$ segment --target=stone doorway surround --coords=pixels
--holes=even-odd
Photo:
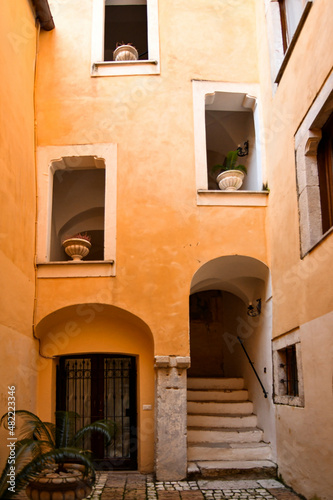
[[[155,388],[156,413],[155,418],[155,471],[157,480],[161,481],[176,480],[180,480],[185,478],[187,474],[187,370],[190,366],[190,357],[186,357],[171,355],[169,356],[155,356],[156,383]]]

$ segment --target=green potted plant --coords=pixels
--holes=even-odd
[[[62,241],[62,245],[67,255],[68,255],[75,261],[79,261],[88,255],[91,247],[91,237],[86,233],[78,233],[66,238]]]
[[[117,42],[116,47],[116,48],[113,53],[113,60],[116,61],[129,61],[138,60],[139,55],[137,49],[130,43],[121,42],[121,43]]]
[[[9,457],[0,478],[0,498],[10,499],[25,487],[28,498],[35,500],[43,499],[54,500],[59,498],[82,499],[89,495],[95,481],[95,468],[90,456],[90,452],[83,447],[84,438],[93,433],[99,433],[105,437],[108,445],[114,436],[115,426],[113,422],[102,420],[94,422],[75,431],[75,423],[79,416],[74,412],[56,412],[56,423],[46,422],[41,421],[38,416],[31,412],[24,410],[18,410],[15,417],[22,419],[23,423],[18,441],[12,440],[15,447],[15,480],[13,485],[8,480],[13,466]],[[1,417],[0,424],[7,428],[8,415],[7,413]]]
[[[247,168],[243,165],[237,164],[238,156],[237,150],[233,151],[229,151],[223,163],[212,166],[212,172],[218,172],[216,180],[221,190],[230,191],[234,191],[240,188],[243,182],[244,177],[247,173]]]

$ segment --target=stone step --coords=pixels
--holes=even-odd
[[[191,377],[187,377],[187,385],[188,389],[244,389],[244,378],[209,378]]]
[[[226,401],[244,401],[248,400],[248,391],[244,389],[218,389],[212,390],[206,389],[187,389],[187,399],[191,401],[217,400]]]
[[[243,461],[217,461],[195,461],[188,463],[188,478],[198,479],[203,478],[217,478],[225,480],[268,478],[274,478],[277,474],[277,467],[275,463],[269,460]]]
[[[195,443],[201,442],[206,443],[225,442],[223,443],[250,442],[260,442],[263,437],[263,430],[256,428],[210,428],[188,427],[187,436],[188,443]]]
[[[227,414],[249,414],[253,412],[253,403],[249,401],[188,401],[187,405],[187,409],[189,413],[214,414],[222,415]]]
[[[236,460],[246,461],[251,460],[271,460],[271,449],[268,443],[261,442],[259,443],[190,443],[188,446],[188,461],[221,460],[225,461]]]
[[[187,422],[188,426],[192,427],[217,428],[242,428],[257,427],[257,418],[255,414],[241,415],[230,414],[226,415],[200,414],[194,414],[188,413]]]

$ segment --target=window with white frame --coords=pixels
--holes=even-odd
[[[265,0],[265,4],[267,28],[270,55],[272,82],[279,83],[289,59],[309,13],[313,0]]]
[[[87,275],[91,272],[100,275],[115,275],[116,225],[116,184],[117,150],[115,144],[96,144],[94,145],[48,146],[38,148],[38,197],[39,201],[37,251],[37,263],[43,276],[47,277],[47,272],[52,268],[51,275],[55,273],[55,263],[60,275],[82,275],[82,271]],[[79,262],[75,262],[72,271],[70,267],[73,261],[64,251],[63,241],[78,234],[90,236],[91,240],[91,247],[88,255]],[[100,269],[90,267],[94,264],[98,264]]]
[[[301,346],[298,329],[291,332],[277,339],[273,339],[273,363],[274,385],[274,403],[279,404],[284,404],[292,406],[304,406],[304,392],[301,353]]]
[[[87,235],[90,239],[91,247],[89,253],[83,259],[87,261],[104,261],[104,236],[105,214],[105,165],[103,160],[87,156],[75,158],[73,167],[73,158],[64,157],[51,163],[51,168],[53,172],[52,211],[50,242],[50,261],[67,261],[72,259],[65,252],[62,242],[67,238],[71,238],[77,235]]]
[[[160,70],[159,57],[158,6],[157,0],[93,0],[92,52],[92,76],[112,76],[150,74],[159,74]],[[137,50],[137,57],[133,60],[114,60],[114,52],[118,45],[129,44]]]
[[[301,255],[303,257],[328,235],[333,232],[333,73],[331,73],[309,110],[295,135],[296,163],[296,169],[300,225]]]
[[[258,89],[255,85],[214,82],[193,81],[194,130],[197,204],[205,204],[224,205],[229,203],[245,205],[264,206],[267,202],[265,195],[267,191],[263,189],[262,160],[262,150],[260,142],[260,120],[258,102],[256,96]],[[220,191],[216,179],[215,165],[223,163],[229,151],[236,150],[242,148],[241,154],[244,154],[247,148],[246,155],[239,157],[237,164],[243,164],[248,169],[242,187],[233,195],[239,195],[237,201],[229,195],[227,202],[223,194],[232,194]],[[251,193],[251,197],[241,199],[242,194]]]

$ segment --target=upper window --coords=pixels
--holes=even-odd
[[[38,152],[38,192],[39,208],[38,217],[37,260],[39,277],[62,276],[110,276],[115,274],[116,230],[116,166],[117,156],[115,144],[95,144],[89,145],[55,146],[39,147]],[[78,241],[82,237],[89,240],[88,244]],[[87,251],[81,247],[89,247]],[[80,249],[74,246],[80,244]]]
[[[258,90],[256,84],[238,84],[218,82],[193,81],[194,130],[197,201],[198,205],[218,205],[265,206],[267,202],[267,190],[263,189],[262,162],[262,150],[260,138],[260,119],[257,100],[255,96]],[[235,162],[235,166],[244,165],[247,171],[240,186],[237,181],[226,179],[224,175],[218,175],[221,170],[229,169],[228,153],[238,150],[239,154]]]
[[[292,39],[297,27],[302,14],[305,2],[304,0],[279,0],[280,13],[283,44],[284,51],[285,53]]]
[[[93,0],[92,54],[92,76],[112,76],[148,74],[156,74],[160,73],[159,64],[158,5],[156,0]],[[122,45],[130,45],[130,55],[116,56],[118,52],[123,50],[118,47]]]
[[[90,239],[90,248],[88,254],[83,256],[83,260],[99,261],[104,260],[105,184],[105,166],[102,160],[97,161],[92,157],[80,157],[80,167],[71,167],[71,158],[64,158],[52,162],[53,178],[52,217],[51,224],[50,261],[63,261],[71,259],[65,251],[62,241],[79,234],[87,235]]]
[[[130,3],[120,4],[119,0],[106,0],[105,5],[105,24],[104,47],[104,61],[110,61],[114,60],[114,51],[120,45],[130,43],[137,51],[139,60],[148,60],[147,16],[147,5],[145,0],[137,4]]]
[[[267,28],[270,56],[271,68],[272,82],[279,83],[307,17],[314,0],[265,0]]]
[[[328,234],[332,232],[333,222],[333,89],[333,72],[325,84],[310,108],[295,136],[297,182],[300,225],[301,253],[303,257],[309,251]]]
[[[327,232],[333,225],[333,114],[332,112],[329,118],[322,128],[322,137],[319,143],[317,152],[318,174],[320,193],[323,233]]]

